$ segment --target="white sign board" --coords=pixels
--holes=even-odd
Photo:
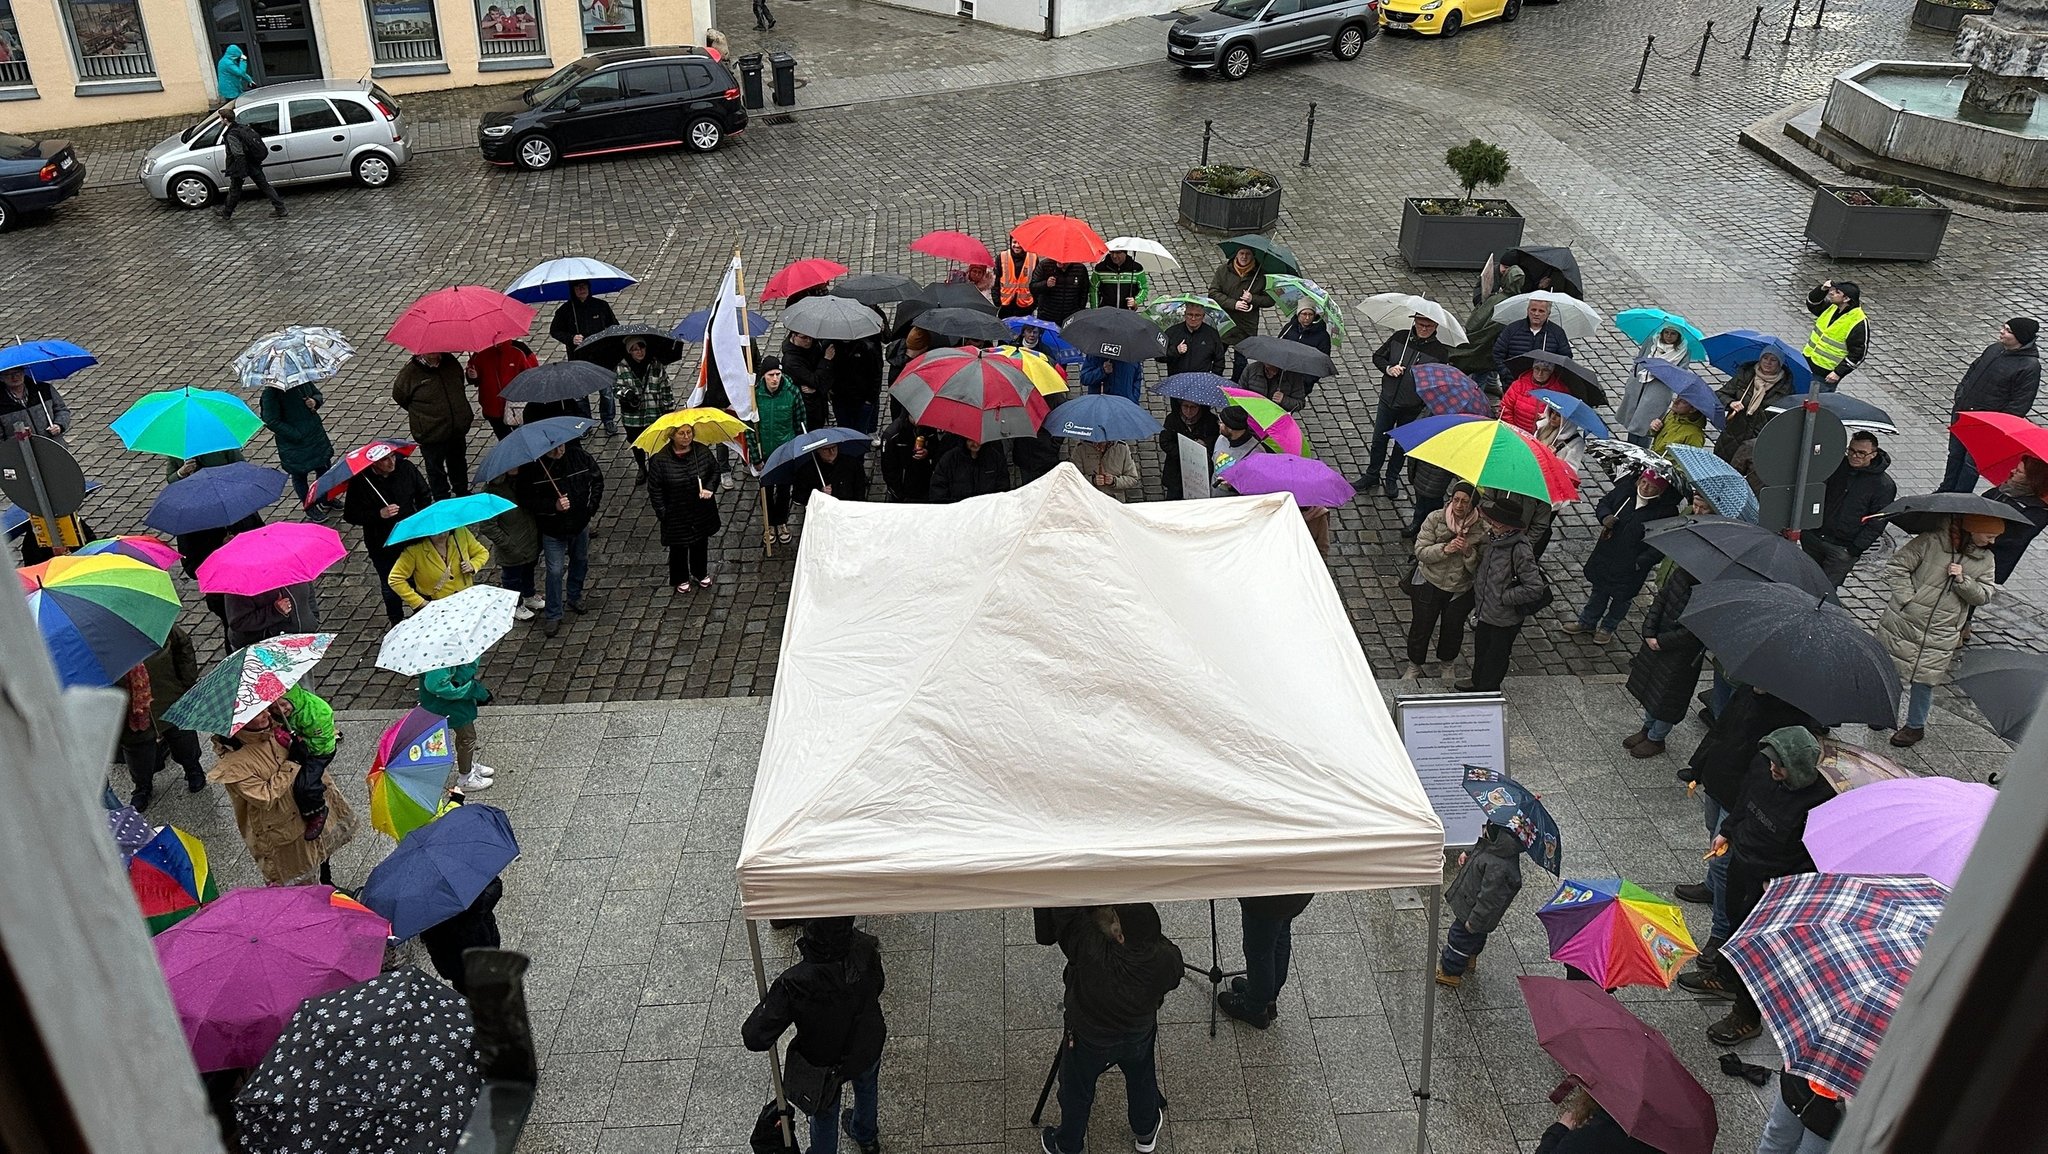
[[[1445,846],[1467,846],[1476,843],[1485,820],[1483,811],[1463,786],[1464,765],[1470,764],[1508,773],[1504,714],[1505,700],[1500,694],[1437,694],[1396,697],[1396,711],[1403,742],[1430,803],[1443,825]]]
[[[1176,434],[1178,442],[1178,461],[1184,500],[1211,497],[1210,447],[1201,445],[1182,434]]]

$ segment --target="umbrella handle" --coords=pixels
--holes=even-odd
[[[551,486],[559,497],[564,495],[552,475],[552,473],[545,464],[544,458],[536,460],[540,465],[544,474]]]

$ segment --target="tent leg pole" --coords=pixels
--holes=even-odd
[[[1424,983],[1422,1053],[1419,1082],[1413,1093],[1418,1102],[1417,1154],[1427,1154],[1427,1123],[1431,1092],[1431,1068],[1434,1042],[1435,972],[1437,964],[1438,941],[1442,886],[1430,886],[1427,907],[1429,926],[1426,938],[1429,951],[1422,971]]]
[[[767,1053],[773,1089],[786,1147],[792,1150],[799,1149],[792,1115],[786,1098],[777,1048],[772,1044]],[[752,919],[746,919],[751,957],[759,996],[765,1000],[768,990],[756,922]]]

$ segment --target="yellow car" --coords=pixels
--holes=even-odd
[[[1380,21],[1383,28],[1393,32],[1412,32],[1420,35],[1450,37],[1466,26],[1494,19],[1510,24],[1520,16],[1523,0],[1383,0],[1380,9]]]

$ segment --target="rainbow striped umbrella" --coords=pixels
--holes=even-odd
[[[447,775],[456,762],[453,738],[445,717],[417,707],[384,732],[368,777],[372,827],[397,840],[432,821],[443,805]]]
[[[168,572],[179,566],[181,558],[178,550],[171,545],[155,537],[146,535],[123,535],[91,542],[74,551],[75,556],[113,555],[127,557]]]
[[[1585,971],[1605,990],[1641,984],[1669,988],[1684,962],[1698,953],[1678,905],[1619,877],[1586,881],[1564,879],[1554,897],[1537,912],[1549,937],[1552,959]]]
[[[138,848],[128,863],[129,879],[152,936],[185,919],[219,896],[202,841],[168,824],[157,831],[150,841]]]
[[[72,555],[52,559],[43,572],[39,587],[28,593],[28,606],[61,679],[65,685],[109,686],[163,645],[181,607],[168,573],[128,557],[105,555],[83,557]]]
[[[184,460],[211,452],[241,448],[261,426],[261,421],[241,398],[223,391],[187,387],[144,395],[111,424],[113,430],[128,449]]]
[[[1579,498],[1577,473],[1550,450],[1520,430],[1498,420],[1479,419],[1459,413],[1427,417],[1393,429],[1391,436],[1415,459],[1438,466],[1477,486],[1531,496],[1555,505]]]

